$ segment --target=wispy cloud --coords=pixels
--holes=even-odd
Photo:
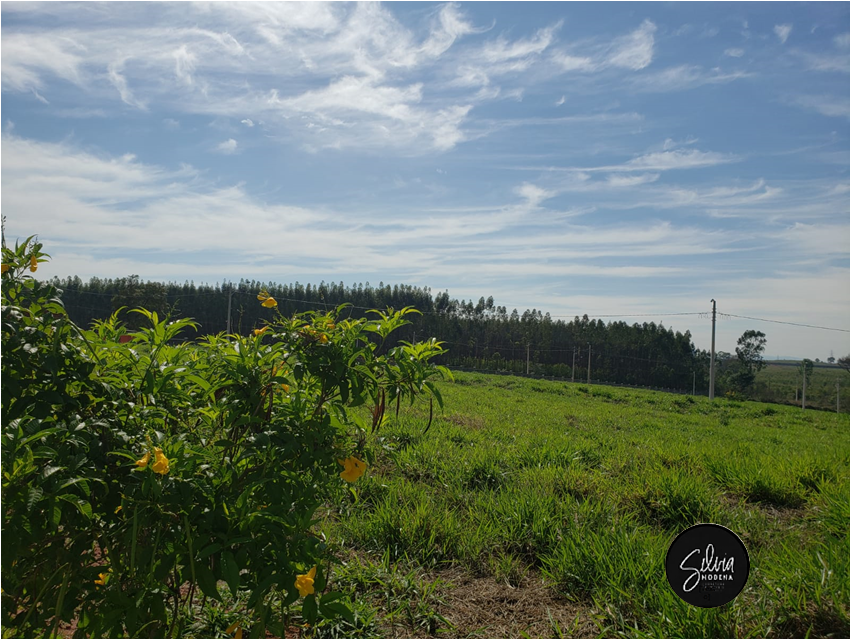
[[[808,70],[828,72],[836,72],[849,73],[849,57],[841,55],[808,52],[799,50],[795,52],[803,62]]]
[[[633,70],[639,70],[645,68],[652,62],[655,39],[654,35],[657,26],[648,19],[643,22],[639,28],[627,36],[616,39],[607,58],[609,64],[617,67],[621,67]]]
[[[699,66],[686,64],[665,69],[660,71],[650,72],[632,78],[632,85],[640,91],[655,92],[667,92],[691,89],[709,84],[723,84],[737,80],[752,77],[752,73],[738,70],[727,72],[719,68],[704,70]]]
[[[793,26],[790,24],[784,24],[780,25],[774,25],[774,32],[780,41],[781,43],[785,44],[792,30]]]
[[[791,98],[789,102],[807,110],[817,112],[823,115],[833,117],[843,117],[848,118],[850,114],[849,98],[829,95],[802,95]]]
[[[730,57],[739,58],[745,54],[745,50],[742,48],[729,48],[724,51],[725,55]]]

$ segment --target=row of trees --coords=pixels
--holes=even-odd
[[[493,297],[480,298],[478,302],[451,299],[446,291],[434,296],[429,289],[409,285],[331,284],[279,284],[245,280],[208,285],[145,282],[135,275],[117,279],[93,278],[86,283],[77,277],[52,280],[63,292],[62,299],[72,320],[85,327],[125,306],[122,318],[129,328],[136,328],[143,319],[131,309],[141,307],[166,315],[192,317],[199,326],[194,332],[187,328],[183,340],[226,331],[230,312],[232,332],[244,334],[263,325],[265,311],[257,306],[256,294],[263,289],[278,301],[279,310],[285,315],[333,307],[343,303],[353,304],[353,316],[362,316],[370,309],[414,307],[424,313],[390,339],[423,340],[433,336],[442,340],[448,350],[438,361],[445,365],[561,377],[700,392],[708,390],[709,352],[694,346],[690,332],[674,331],[656,323],[631,324],[591,319],[586,315],[569,320],[553,319],[549,314],[535,309],[522,312],[495,305]],[[763,364],[762,355],[766,341],[764,333],[749,330],[738,340],[735,356],[719,352],[715,389],[721,394],[731,391],[747,394]]]

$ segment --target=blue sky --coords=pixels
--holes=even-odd
[[[633,317],[629,315],[709,310],[712,297],[722,312],[848,329],[850,313],[849,3],[405,3],[399,4],[301,3],[2,3],[2,206],[11,238],[38,233],[53,257],[46,274],[207,281],[249,278],[278,282],[411,283],[465,299],[492,295],[499,305],[569,315],[625,314],[626,321],[653,321],[691,332],[698,346],[709,347],[710,322],[696,317]],[[767,356],[838,357],[849,352],[849,334],[729,318],[718,323],[718,349],[733,351],[736,338],[749,327],[767,332]]]

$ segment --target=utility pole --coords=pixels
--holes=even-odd
[[[572,373],[571,380],[574,384],[575,366],[576,347],[573,348],[572,365]]]
[[[227,334],[231,334],[231,313],[232,297],[235,291],[230,290],[228,300],[228,306],[227,329]]]
[[[587,379],[587,383],[589,386],[591,379],[591,371],[590,373],[591,365],[591,360],[592,352],[590,347],[591,347],[590,343],[588,343],[588,360]]]
[[[530,344],[526,344],[526,374],[530,374],[530,361],[529,354]]]
[[[696,395],[696,372],[693,373],[693,377],[692,394],[695,395]]]
[[[803,373],[803,378],[802,401],[802,410],[805,410],[806,385],[806,365],[802,363]]]
[[[711,352],[710,369],[709,396],[710,401],[714,400],[715,390],[715,335],[716,313],[716,301],[713,299],[709,300],[713,303],[712,320]]]

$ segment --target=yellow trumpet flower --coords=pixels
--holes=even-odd
[[[35,273],[38,267],[38,263],[37,259],[34,254],[30,259],[30,271]]]
[[[140,467],[145,467],[147,466],[151,456],[151,452],[147,452],[141,459],[135,462],[135,466]]]
[[[94,581],[94,584],[101,586],[104,586],[106,583],[107,574],[105,573],[100,573],[99,575],[99,579]]]
[[[260,329],[256,329],[253,331],[256,337],[257,336],[258,336],[269,330],[269,326],[266,326]]]
[[[276,300],[272,297],[268,297],[267,299],[262,302],[262,306],[268,308],[272,308],[277,306],[277,304]]]
[[[316,573],[316,566],[313,566],[307,574],[297,575],[296,579],[295,586],[299,591],[300,597],[304,598],[309,595],[314,593],[314,581]]]
[[[155,462],[152,468],[154,472],[161,475],[166,475],[169,471],[169,460],[165,456],[163,452],[160,448],[155,448]]]
[[[346,482],[353,483],[366,472],[366,463],[353,456],[337,461],[344,467],[344,471],[340,473],[340,477],[346,481]]]

